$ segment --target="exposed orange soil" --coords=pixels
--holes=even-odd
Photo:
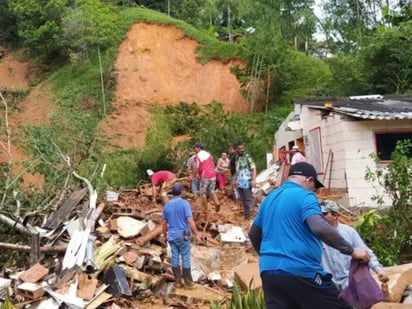
[[[121,148],[143,148],[150,115],[147,109],[150,105],[159,105],[176,104],[183,102],[205,105],[210,103],[214,100],[222,103],[226,111],[239,112],[245,112],[249,110],[249,105],[241,94],[240,85],[230,70],[231,66],[242,65],[237,59],[225,63],[213,60],[204,65],[200,64],[197,60],[195,50],[198,45],[197,41],[187,38],[180,30],[173,26],[143,23],[135,23],[128,31],[126,39],[119,45],[117,58],[115,64],[118,76],[115,93],[116,99],[113,103],[113,110],[103,122],[100,127],[101,131],[110,137],[112,145]],[[19,60],[11,53],[6,52],[5,56],[0,61],[0,90],[15,89],[29,90],[28,96],[17,104],[18,112],[14,110],[9,113],[9,124],[12,134],[11,154],[14,162],[27,159],[17,144],[19,133],[19,127],[28,125],[39,126],[48,122],[54,106],[53,98],[50,86],[46,81],[33,88],[29,87],[29,63]],[[0,161],[7,161],[7,152],[0,148]],[[5,137],[1,133],[0,141],[4,142]],[[39,182],[31,179],[28,183]]]
[[[118,73],[118,81],[116,91],[116,100],[113,105],[114,110],[108,117],[108,122],[101,127],[104,132],[113,138],[112,142],[118,146],[139,148],[143,146],[150,115],[146,108],[152,104],[160,105],[175,104],[182,102],[191,103],[195,102],[200,105],[205,105],[210,103],[214,100],[223,104],[226,111],[241,112],[249,110],[248,104],[241,94],[240,85],[229,69],[233,66],[242,64],[238,61],[233,60],[226,64],[219,61],[213,60],[204,65],[197,62],[195,50],[198,45],[197,41],[187,38],[180,30],[173,26],[142,23],[136,23],[129,30],[126,38],[119,46],[116,66]]]
[[[36,126],[47,124],[49,117],[53,110],[53,106],[51,94],[52,94],[48,84],[44,82],[33,88],[29,89],[29,66],[28,62],[20,61],[11,53],[6,52],[5,56],[0,61],[0,91],[16,90],[30,90],[29,95],[22,100],[18,102],[16,108],[9,108],[8,119],[9,133],[11,142],[9,150],[7,143],[7,135],[2,133],[0,136],[0,140],[6,148],[0,147],[0,161],[9,161],[9,157],[14,162],[20,162],[28,159],[18,145],[19,140],[22,135],[19,129],[23,126],[31,125]],[[23,177],[25,186],[34,185],[38,186],[42,184],[42,177],[25,173]],[[4,109],[2,109],[1,122],[2,127],[0,132],[4,132],[6,128]],[[16,174],[21,169],[15,165]]]

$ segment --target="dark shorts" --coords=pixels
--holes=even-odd
[[[351,305],[339,299],[339,292],[335,285],[331,280],[325,278],[317,282],[311,279],[292,275],[281,271],[274,271],[272,272],[262,272],[261,276],[263,287],[265,301],[267,309],[352,309]]]

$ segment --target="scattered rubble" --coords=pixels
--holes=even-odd
[[[0,274],[0,302],[11,302],[15,308],[73,308],[97,308],[102,306],[113,308],[164,308],[168,306],[187,308],[209,308],[212,302],[225,303],[230,298],[235,279],[245,289],[249,287],[259,289],[261,284],[258,268],[258,258],[247,238],[247,234],[251,221],[244,219],[242,206],[232,201],[229,187],[223,192],[217,192],[222,208],[216,213],[211,202],[206,214],[202,205],[189,193],[190,179],[182,178],[178,180],[187,188],[181,196],[191,202],[194,219],[202,235],[202,243],[192,245],[192,275],[197,288],[193,290],[176,288],[170,265],[170,249],[162,246],[161,234],[162,204],[154,206],[151,200],[151,189],[149,184],[144,184],[135,190],[109,191],[105,200],[97,204],[87,198],[87,189],[80,189],[72,193],[69,197],[40,227],[30,226],[29,222],[12,222],[18,231],[30,237],[31,246],[0,243],[0,248],[29,253],[30,265],[22,268],[4,268]],[[412,281],[412,264],[406,264],[402,270],[389,272],[390,278],[388,301],[399,302],[403,292]],[[276,184],[276,168],[262,176],[254,193],[258,203]],[[347,213],[348,220],[353,219],[353,214]],[[93,191],[89,186],[89,195]]]

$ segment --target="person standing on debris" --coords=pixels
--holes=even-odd
[[[252,189],[256,184],[256,167],[254,162],[251,156],[247,153],[245,151],[244,143],[240,141],[237,145],[237,154],[235,163],[236,171],[236,185],[239,195],[240,200],[242,203],[244,211],[244,217],[246,220],[250,219],[253,214],[254,200]]]
[[[386,283],[389,279],[382,266],[373,252],[363,241],[358,233],[355,229],[348,225],[338,222],[339,212],[339,207],[337,203],[331,200],[326,200],[321,203],[321,210],[326,220],[334,229],[338,231],[340,235],[354,247],[360,247],[366,249],[370,256],[369,267],[377,274],[378,278],[382,283]],[[332,279],[336,286],[341,290],[347,287],[350,267],[351,257],[341,253],[337,250],[323,243],[323,251],[321,264],[325,271],[333,275]]]
[[[163,231],[164,244],[169,243],[171,250],[171,262],[172,270],[176,280],[176,287],[180,288],[184,286],[188,288],[193,288],[194,286],[191,274],[191,237],[192,231],[196,238],[197,242],[200,243],[200,235],[192,216],[191,206],[187,200],[180,197],[184,187],[179,183],[175,183],[172,188],[172,199],[165,204],[162,217],[163,221],[162,225]],[[183,283],[180,265],[180,258],[182,263],[184,285]]]
[[[368,253],[364,248],[354,247],[349,243],[334,229],[327,223],[322,214],[318,200],[313,192],[324,185],[319,182],[315,168],[307,162],[300,162],[290,167],[287,181],[283,183],[281,187],[271,192],[263,201],[249,231],[249,237],[254,248],[259,254],[259,266],[266,306],[269,309],[296,308],[307,309],[320,308],[349,309],[353,307],[339,299],[339,292],[331,279],[331,275],[326,273],[321,267],[322,241],[343,253],[364,262],[368,262],[370,257]]]
[[[152,200],[154,204],[156,204],[158,193],[159,193],[162,199],[164,205],[167,201],[167,194],[169,190],[170,192],[171,187],[176,180],[176,176],[175,174],[171,172],[166,170],[162,170],[155,172],[154,172],[150,169],[146,171],[150,179],[152,186]]]
[[[196,163],[195,160],[196,154],[195,152],[191,152],[188,160],[186,165],[187,169],[187,176],[192,177],[191,188],[191,190],[194,196],[197,197],[199,196],[199,187],[200,181],[198,176],[196,172],[195,171],[195,167]]]
[[[294,145],[292,148],[293,154],[290,165],[293,165],[299,162],[306,162],[306,158],[304,156],[297,145]]]
[[[230,160],[229,162],[229,166],[231,177],[231,185],[233,196],[233,201],[238,204],[239,199],[239,195],[236,184],[236,170],[237,150],[237,144],[233,144],[229,149],[229,156]]]
[[[229,170],[229,166],[230,162],[227,156],[227,152],[223,152],[217,162],[216,167],[216,179],[218,184],[219,190],[223,191],[225,187],[226,183],[227,180],[226,175]]]
[[[204,146],[200,143],[196,143],[194,146],[194,150],[196,154],[195,161],[195,170],[200,180],[200,196],[202,200],[202,203],[206,209],[207,207],[207,197],[210,196],[212,197],[215,204],[215,211],[219,212],[220,208],[220,204],[215,191],[216,183],[216,175],[214,161],[213,156],[208,152],[204,150]],[[207,211],[207,209],[204,210]]]

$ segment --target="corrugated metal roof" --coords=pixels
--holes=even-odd
[[[304,105],[309,108],[333,112],[355,118],[369,120],[382,120],[405,119],[412,119],[412,97],[402,96],[379,97],[375,96],[370,98],[354,97],[357,99],[343,98],[314,98],[298,99],[294,100],[294,103]]]

